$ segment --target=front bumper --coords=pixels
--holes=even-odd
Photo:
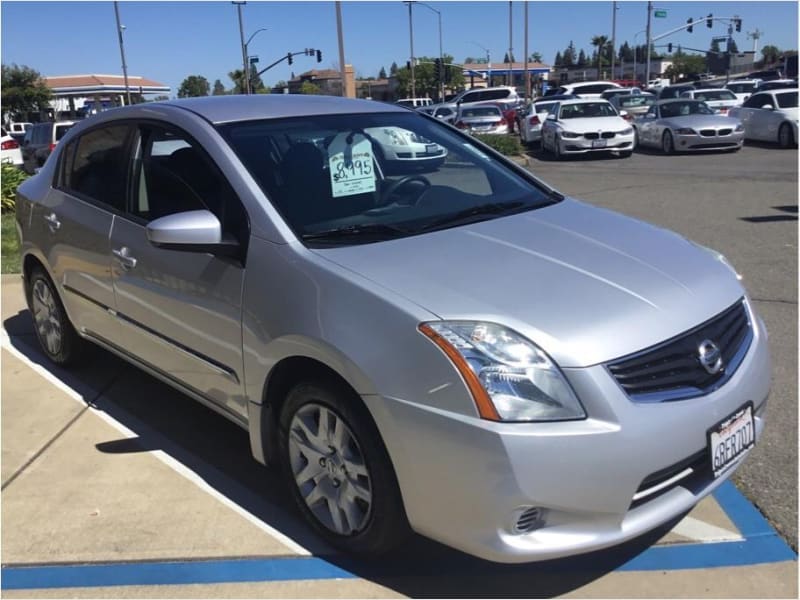
[[[741,148],[744,142],[744,131],[739,132],[733,132],[727,135],[704,136],[697,134],[686,135],[676,134],[674,136],[675,149],[678,151],[696,151],[719,150],[731,150],[735,148]]]
[[[583,154],[593,152],[607,152],[616,151],[629,152],[634,149],[634,133],[627,135],[616,135],[612,138],[600,140],[587,139],[583,136],[576,138],[559,138],[557,143],[561,144],[560,145],[561,154]],[[598,144],[598,142],[605,142],[605,145]]]
[[[592,551],[622,543],[654,529],[684,513],[728,478],[742,461],[715,480],[710,474],[689,478],[632,505],[634,496],[645,478],[705,449],[707,430],[750,400],[755,405],[756,441],[763,431],[771,368],[763,322],[755,318],[753,342],[742,364],[726,385],[706,396],[681,401],[651,404],[633,403],[601,365],[583,369],[563,369],[590,416],[586,420],[554,423],[497,423],[459,415],[395,398],[371,396],[363,397],[380,429],[394,465],[411,527],[421,534],[484,559],[509,563],[544,560]],[[535,506],[545,510],[544,525],[526,533],[517,533],[514,525],[522,512]]]

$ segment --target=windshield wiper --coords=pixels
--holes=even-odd
[[[455,224],[466,223],[477,221],[476,217],[505,213],[510,214],[536,208],[536,206],[523,202],[516,201],[510,202],[489,203],[476,206],[434,220],[424,225],[419,231],[428,231]]]
[[[366,224],[362,225],[352,225],[301,234],[301,239],[306,241],[313,240],[336,240],[351,237],[365,237],[373,239],[389,239],[406,236],[412,233],[407,230],[390,225],[384,224]]]

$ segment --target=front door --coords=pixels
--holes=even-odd
[[[248,237],[244,210],[225,179],[210,159],[183,132],[152,125],[141,125],[135,146],[133,186],[126,215],[115,220],[111,235],[112,273],[119,321],[126,336],[126,349],[140,360],[169,378],[177,381],[241,419],[246,417],[246,404],[244,400],[241,321],[241,302],[244,271],[243,262],[206,253],[161,249],[148,242],[145,225],[160,217],[190,210],[207,209],[219,217],[225,231],[238,238],[245,247]]]

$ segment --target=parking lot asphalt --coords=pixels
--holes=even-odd
[[[316,540],[299,520],[277,475],[251,459],[246,433],[195,402],[99,349],[85,367],[67,372],[48,363],[37,347],[18,276],[3,276],[2,283],[2,590],[3,597],[682,597],[798,597],[797,558],[785,541],[797,546],[797,152],[749,146],[734,156],[663,157],[637,153],[630,159],[594,159],[555,163],[531,156],[530,169],[565,193],[669,227],[725,253],[739,270],[769,328],[775,371],[767,432],[740,471],[735,485],[727,483],[682,520],[633,542],[592,555],[529,565],[494,565],[416,537],[391,557],[373,563],[339,556]],[[792,219],[747,220],[743,218],[776,215]],[[737,167],[725,161],[745,159]]]

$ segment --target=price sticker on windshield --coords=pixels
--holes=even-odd
[[[330,178],[331,178],[332,194],[334,198],[349,196],[376,191],[376,177],[373,162],[372,147],[370,141],[360,134],[339,134],[331,143],[328,149]]]

